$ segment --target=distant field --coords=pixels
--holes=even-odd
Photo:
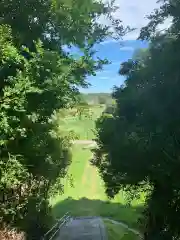
[[[71,165],[69,169],[69,176],[70,174],[74,182],[70,183],[67,179],[64,180],[65,189],[63,195],[59,196],[52,200],[54,216],[59,217],[66,213],[69,210],[73,216],[97,216],[108,217],[120,221],[127,223],[130,227],[137,227],[137,219],[139,218],[142,208],[138,202],[134,201],[133,206],[126,205],[126,201],[125,197],[122,192],[118,194],[115,199],[110,201],[107,197],[104,192],[104,184],[97,171],[97,169],[92,166],[89,161],[92,157],[92,153],[89,149],[85,149],[81,146],[74,146],[73,151],[73,160]]]
[[[60,121],[60,125],[67,130],[71,131],[72,130],[78,135],[79,139],[83,139],[82,140],[86,139],[90,140],[94,138],[95,121],[101,114],[104,109],[104,107],[99,105],[95,106],[91,106],[90,111],[92,115],[90,116],[92,117],[87,117],[84,115],[82,115],[81,119],[77,116],[68,115],[63,119]]]

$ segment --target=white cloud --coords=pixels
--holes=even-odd
[[[119,9],[114,15],[115,18],[119,18],[123,21],[124,25],[128,25],[134,28],[136,28],[138,29],[130,33],[125,37],[128,39],[135,39],[138,37],[140,28],[141,28],[146,25],[148,21],[147,22],[146,16],[152,12],[158,6],[156,2],[156,0],[116,0],[116,4],[119,8]]]
[[[116,42],[114,43],[119,43],[120,45],[120,50],[123,51],[134,51],[134,48],[130,46],[122,46],[122,42],[117,41],[114,39],[107,39],[109,40],[104,40],[106,41],[99,43],[102,45],[110,44]]]
[[[160,6],[159,5],[157,2],[157,0],[115,0],[115,5],[119,7],[119,9],[113,14],[115,18],[120,19],[123,21],[124,26],[126,26],[128,25],[133,28],[134,28],[138,29],[128,34],[123,38],[126,40],[135,40],[139,35],[140,29],[148,23],[146,16],[153,12],[154,9]],[[105,2],[106,2],[106,0],[102,0]]]
[[[101,80],[108,80],[110,78],[108,76],[104,77],[106,76],[102,76],[98,78]]]
[[[117,42],[115,39],[110,39],[106,40],[100,43],[101,45],[105,45],[110,43]]]
[[[125,47],[121,47],[120,50],[123,51],[134,51],[134,48],[129,46],[123,46]]]
[[[98,70],[100,71],[97,71],[96,76],[104,77],[102,76],[105,74],[106,74],[106,75],[111,73],[111,70],[103,70],[103,75],[102,74],[102,70]],[[106,77],[106,76],[105,75],[105,77]]]
[[[117,62],[112,62],[111,65],[116,65],[114,66],[119,65],[120,67],[120,61],[115,61]]]

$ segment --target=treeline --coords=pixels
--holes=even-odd
[[[90,105],[94,105],[103,104],[107,105],[112,103],[112,97],[110,93],[91,93],[83,94],[81,93],[82,100],[83,100]]]
[[[15,228],[26,233],[26,239],[40,239],[51,223],[51,210],[49,206],[49,197],[58,192],[63,188],[61,181],[71,160],[70,145],[70,137],[63,135],[56,119],[56,110],[73,106],[77,99],[79,86],[83,87],[87,85],[85,78],[90,75],[107,63],[107,60],[99,59],[94,62],[93,51],[93,46],[101,41],[111,34],[109,27],[97,24],[96,19],[103,15],[109,17],[114,8],[92,0],[18,0],[1,0],[0,5],[0,207],[0,228]],[[77,59],[63,50],[65,45],[70,46],[74,45],[81,50],[81,56]],[[111,18],[113,25],[119,24]]]
[[[113,95],[116,101],[116,107],[113,114],[105,114],[97,121],[97,140],[99,148],[96,152],[96,159],[94,163],[99,169],[105,182],[107,194],[112,197],[122,189],[130,192],[132,197],[136,197],[144,191],[146,197],[145,208],[142,221],[144,234],[144,239],[149,240],[165,240],[180,239],[180,228],[179,224],[180,216],[180,179],[179,175],[180,171],[180,111],[179,107],[180,97],[180,39],[179,35],[180,29],[180,4],[179,0],[169,1],[171,0],[162,1],[162,6],[151,14],[149,24],[141,30],[140,38],[150,41],[149,48],[121,65],[120,73],[126,77],[125,83],[121,88],[116,88]],[[166,30],[158,32],[158,25],[168,18],[172,19],[172,25]]]

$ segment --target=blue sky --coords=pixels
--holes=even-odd
[[[119,86],[123,83],[124,80],[123,77],[118,75],[118,71],[121,63],[127,60],[132,57],[134,50],[147,47],[147,43],[136,40],[139,35],[140,31],[142,27],[147,25],[148,21],[147,16],[153,12],[155,8],[159,8],[160,3],[157,3],[157,0],[115,0],[115,5],[119,7],[113,15],[115,19],[121,19],[124,26],[129,26],[136,29],[136,30],[124,36],[123,41],[120,43],[110,39],[96,46],[97,54],[100,58],[106,58],[113,63],[111,65],[105,66],[103,70],[97,73],[96,77],[88,77],[87,79],[91,86],[87,89],[80,89],[80,91],[85,92],[111,92],[114,85]],[[160,30],[165,29],[170,25],[171,21],[168,20],[158,27]],[[103,17],[98,20],[101,24],[107,25],[109,24],[108,20]],[[101,0],[105,3],[111,0]]]
[[[153,12],[155,8],[159,8],[160,3],[157,3],[157,0],[115,0],[115,5],[120,8],[113,14],[114,18],[122,20],[124,26],[129,26],[136,29],[135,31],[131,32],[125,36],[124,35],[123,42],[123,46],[118,42],[111,40],[106,41],[103,43],[96,46],[97,55],[102,58],[106,58],[113,63],[111,65],[105,66],[103,70],[97,73],[96,77],[88,77],[87,79],[91,85],[88,89],[79,89],[83,92],[111,92],[113,85],[119,86],[123,83],[124,79],[123,77],[118,75],[118,71],[121,63],[127,60],[132,57],[134,50],[147,47],[147,43],[136,40],[139,35],[140,31],[142,27],[147,25],[148,21],[147,16],[148,15]],[[170,25],[171,21],[168,20],[158,27],[160,30],[165,29]],[[101,18],[100,23],[108,25],[107,19]],[[109,0],[101,0],[104,2],[111,1]]]
[[[131,58],[133,54],[136,49],[143,48],[147,47],[147,43],[145,42],[133,40],[128,40],[121,42],[107,41],[102,44],[97,45],[95,48],[97,50],[97,54],[95,54],[101,58],[106,58],[112,63],[104,66],[103,70],[97,72],[97,75],[88,77],[87,80],[91,85],[88,89],[80,89],[81,92],[86,92],[84,93],[93,92],[111,92],[114,85],[119,86],[123,83],[124,79],[123,77],[118,74],[119,69],[121,63]]]

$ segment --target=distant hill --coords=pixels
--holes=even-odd
[[[95,105],[98,104],[110,104],[112,101],[112,97],[110,93],[88,93],[86,94],[82,93],[81,95],[83,100],[89,104]]]

